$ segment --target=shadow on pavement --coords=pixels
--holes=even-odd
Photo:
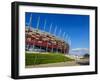
[[[77,62],[77,64],[84,65],[89,65],[89,62]]]

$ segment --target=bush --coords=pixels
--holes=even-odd
[[[88,53],[84,55],[84,58],[89,58],[89,54]]]

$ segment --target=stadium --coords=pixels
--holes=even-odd
[[[40,30],[35,29],[31,27],[32,28],[27,28],[27,26],[25,30],[26,44],[26,51],[30,51],[41,52],[54,52],[63,53],[67,53],[67,55],[69,51],[69,47],[68,43],[67,43],[63,40],[62,40],[55,36],[47,32]]]
[[[56,30],[57,32],[57,27],[54,28],[53,26],[52,28],[52,24],[50,25],[49,32],[45,31],[46,24],[46,20],[44,23],[44,30],[41,30],[39,29],[40,17],[38,17],[37,26],[38,27],[33,27],[31,26],[32,22],[32,15],[31,15],[29,20],[29,24],[25,27],[25,51],[41,52],[50,52],[57,53],[68,54],[69,52],[69,44],[66,40],[64,36],[65,36],[65,32],[63,32],[63,36],[61,37],[57,36],[55,33],[57,33]],[[51,33],[52,29],[53,27],[54,30],[54,34]],[[61,29],[58,33],[60,36],[61,32]]]

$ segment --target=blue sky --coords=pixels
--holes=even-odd
[[[46,19],[46,26],[45,31],[46,31],[48,32],[50,28],[50,24],[52,23],[51,33],[53,34],[56,26],[57,26],[57,30],[56,35],[58,36],[58,34],[61,28],[62,32],[62,33],[59,37],[61,37],[62,39],[63,33],[64,32],[70,37],[72,45],[71,43],[71,49],[80,48],[89,48],[89,16],[87,15],[81,15],[65,14],[57,14],[41,13],[33,13],[26,12],[25,15],[25,20],[26,26],[29,22],[31,14],[32,14],[32,21],[31,26],[35,28],[36,28],[38,19],[40,17],[39,29],[43,30],[44,27],[44,23]]]

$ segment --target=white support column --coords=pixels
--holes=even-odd
[[[61,30],[60,28],[58,35],[59,39],[60,38]],[[58,45],[57,47],[57,54],[58,52]]]
[[[29,22],[29,30],[31,28],[32,20],[32,14],[31,14]]]
[[[56,25],[54,32],[55,37],[56,35],[56,33],[57,27]]]
[[[50,25],[49,34],[51,32],[52,26],[52,22]]]
[[[52,26],[52,22],[50,25],[49,34],[51,32]],[[48,50],[48,41],[47,44],[46,53]]]
[[[56,35],[56,33],[57,27],[56,25],[54,32],[55,37]],[[52,46],[52,53],[53,51],[53,44]]]
[[[45,30],[46,25],[46,21],[45,19],[44,26],[44,32]]]
[[[64,41],[65,32],[64,32],[62,37]]]
[[[42,33],[46,34],[45,33],[46,22],[47,22],[45,18],[44,25],[43,31],[45,31]],[[46,51],[46,50],[45,49],[45,51]]]
[[[38,17],[37,26],[37,31],[39,28],[40,17]]]
[[[66,42],[68,42],[67,38],[68,40],[68,36],[67,33],[65,38]]]
[[[28,33],[30,31],[32,20],[32,15],[31,13],[29,22],[29,26]],[[28,49],[29,51],[30,45],[29,43]]]

